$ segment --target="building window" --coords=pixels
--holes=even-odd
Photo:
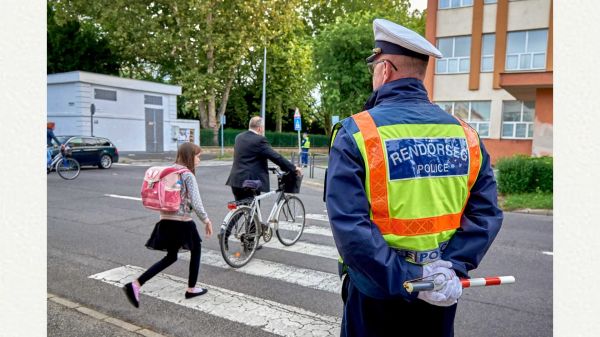
[[[544,69],[546,65],[547,38],[548,32],[546,28],[542,30],[521,31],[511,32],[507,33],[506,70],[527,70]]]
[[[535,102],[533,101],[528,102],[516,101],[504,101],[502,111],[502,138],[530,139],[533,138],[533,129],[535,110]]]
[[[460,37],[439,38],[437,44],[440,51],[444,57],[436,61],[436,73],[439,74],[462,73],[466,73],[469,71],[470,61],[471,36],[458,36]]]
[[[151,105],[158,105],[162,106],[162,96],[144,95],[144,104]]]
[[[104,100],[117,101],[117,92],[113,90],[95,89],[94,90],[94,98],[97,99]]]
[[[495,34],[482,34],[481,68],[481,72],[492,72],[494,67],[494,56],[495,38]]]
[[[458,101],[454,102],[436,102],[442,109],[452,115],[460,118],[470,124],[478,133],[480,137],[484,138],[489,137],[491,103],[492,101]]]
[[[455,8],[472,6],[473,4],[473,0],[439,0],[439,9],[444,9]]]
[[[484,0],[484,4],[493,4],[497,3],[497,0]]]

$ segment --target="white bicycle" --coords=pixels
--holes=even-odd
[[[278,176],[278,189],[261,195],[256,195],[260,187],[259,181],[248,180],[244,182],[244,188],[253,192],[254,196],[243,200],[229,202],[227,206],[230,210],[224,219],[219,236],[219,241],[222,255],[227,264],[234,268],[242,267],[251,260],[258,247],[261,236],[265,243],[270,241],[274,230],[278,239],[283,245],[288,246],[292,245],[298,241],[303,232],[305,224],[305,209],[301,199],[288,193],[298,193],[302,177],[295,176],[295,173],[283,173],[276,168],[270,167],[270,171]],[[258,201],[275,196],[276,200],[270,212],[267,223],[264,223]]]

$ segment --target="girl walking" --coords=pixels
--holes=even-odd
[[[180,249],[190,251],[191,255],[189,270],[188,288],[185,293],[185,298],[188,299],[205,294],[207,289],[196,287],[199,269],[201,250],[201,240],[191,215],[192,209],[205,225],[205,232],[207,236],[212,236],[212,224],[203,206],[195,175],[195,169],[200,163],[201,148],[193,143],[188,142],[180,145],[177,152],[176,160],[173,166],[177,169],[186,169],[190,170],[181,174],[181,198],[182,202],[177,212],[160,212],[160,221],[156,224],[152,233],[145,246],[150,249],[166,251],[167,255],[152,266],[135,280],[125,285],[124,290],[128,299],[134,307],[139,307],[139,296],[140,288],[149,280],[175,262]]]

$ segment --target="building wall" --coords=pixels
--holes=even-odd
[[[90,104],[94,104],[96,109],[94,117],[93,130],[93,135],[109,138],[121,151],[146,151],[146,134],[145,108],[163,109],[163,151],[175,151],[177,147],[176,137],[173,136],[173,125],[194,130],[196,144],[199,144],[199,121],[177,120],[177,95],[130,89],[132,85],[128,82],[129,88],[111,87],[105,83],[119,84],[119,78],[101,75],[104,84],[98,84],[82,82],[56,83],[49,83],[47,87],[48,119],[56,122],[56,135],[91,135],[91,120]],[[94,89],[101,89],[117,91],[117,101],[94,99]],[[144,103],[144,95],[162,96],[162,105],[148,105]],[[148,83],[143,83],[146,89],[151,89]],[[52,81],[57,81],[55,76]],[[92,77],[99,74],[91,74]]]
[[[483,140],[492,158],[493,162],[502,157],[518,153],[532,155],[552,154],[552,89],[538,89],[536,96],[536,115],[534,125],[534,139],[513,140],[501,138],[502,118],[502,102],[516,99],[504,89],[494,89],[494,73],[488,72],[479,74],[479,87],[477,81],[469,80],[469,73],[461,74],[437,74],[433,71],[430,78],[425,81],[432,93],[431,97],[432,101],[491,101],[490,128],[489,137]],[[552,0],[527,0],[525,1],[508,1],[508,10],[507,31],[527,30],[545,28],[549,27],[549,20]],[[437,38],[454,36],[473,35],[473,22],[474,6],[468,7],[437,10],[432,22],[428,17],[427,28],[431,27],[435,32],[435,38],[428,34],[428,39],[435,45]],[[483,20],[481,30],[483,34],[495,32],[498,4],[483,4]],[[436,8],[438,0],[430,0],[427,7]],[[469,90],[470,84],[476,90]],[[551,55],[551,49],[546,52]]]

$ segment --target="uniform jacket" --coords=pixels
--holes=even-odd
[[[368,199],[365,190],[365,165],[352,135],[359,130],[352,118],[345,118],[330,149],[329,166],[326,181],[326,205],[337,249],[348,268],[348,272],[353,284],[363,294],[376,299],[404,298],[410,300],[415,298],[416,294],[409,295],[403,287],[403,281],[422,277],[422,267],[408,262],[386,244],[377,226],[370,220]],[[442,259],[450,261],[459,276],[466,277],[469,270],[475,269],[478,265],[500,229],[503,217],[502,212],[497,205],[497,192],[496,183],[490,163],[489,155],[481,142],[482,158],[481,169],[473,187],[461,220],[461,226],[449,242],[442,254]],[[457,120],[436,105],[430,102],[422,82],[416,79],[406,78],[387,83],[373,93],[366,106],[378,127],[397,124],[460,124]]]
[[[246,131],[236,136],[234,148],[234,159],[231,171],[226,184],[233,187],[242,188],[244,180],[260,180],[262,184],[261,191],[266,192],[270,191],[268,167],[268,159],[277,165],[284,171],[295,171],[295,166],[289,161],[275,151],[274,151],[266,138],[251,131]]]

